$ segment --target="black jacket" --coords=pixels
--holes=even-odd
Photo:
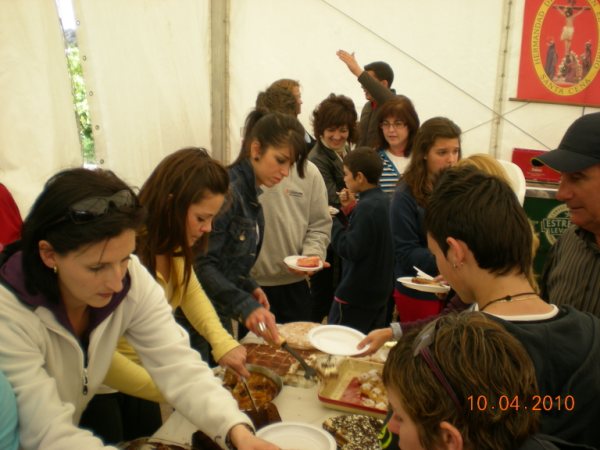
[[[569,306],[561,306],[558,314],[553,319],[531,322],[511,322],[492,316],[523,344],[534,363],[541,397],[547,395],[551,397],[554,409],[542,412],[541,432],[571,442],[600,448],[600,320],[591,314],[581,312]],[[572,396],[575,409],[567,410],[566,398]],[[560,402],[561,409],[557,410]]]

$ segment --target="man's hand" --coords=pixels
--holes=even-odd
[[[361,75],[364,69],[359,65],[354,56],[354,53],[349,53],[343,50],[339,50],[335,53],[339,58],[341,60],[345,63],[351,72],[357,77]]]

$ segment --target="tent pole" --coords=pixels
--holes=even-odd
[[[226,164],[230,163],[231,152],[229,140],[229,37],[230,11],[230,0],[210,0],[210,27],[211,77],[210,81],[211,89],[211,152],[212,156]]]

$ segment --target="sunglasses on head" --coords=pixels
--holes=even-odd
[[[132,210],[139,206],[134,194],[129,190],[123,189],[110,196],[103,196],[89,197],[76,202],[69,207],[67,213],[62,217],[48,226],[51,227],[68,219],[77,224],[84,224],[95,220],[105,215],[112,209],[123,212]]]
[[[436,361],[434,356],[430,348],[435,340],[435,336],[437,332],[439,324],[439,319],[426,325],[422,331],[417,336],[414,343],[413,352],[413,357],[420,355],[439,382],[446,391],[456,406],[458,411],[462,410],[461,404],[455,391],[442,370]]]

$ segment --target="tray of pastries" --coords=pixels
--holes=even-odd
[[[387,412],[388,404],[387,395],[381,378],[383,364],[374,362],[357,360],[352,358],[346,358],[339,364],[336,376],[323,379],[318,392],[318,397],[324,406],[342,411],[366,414],[379,418],[384,418]]]

